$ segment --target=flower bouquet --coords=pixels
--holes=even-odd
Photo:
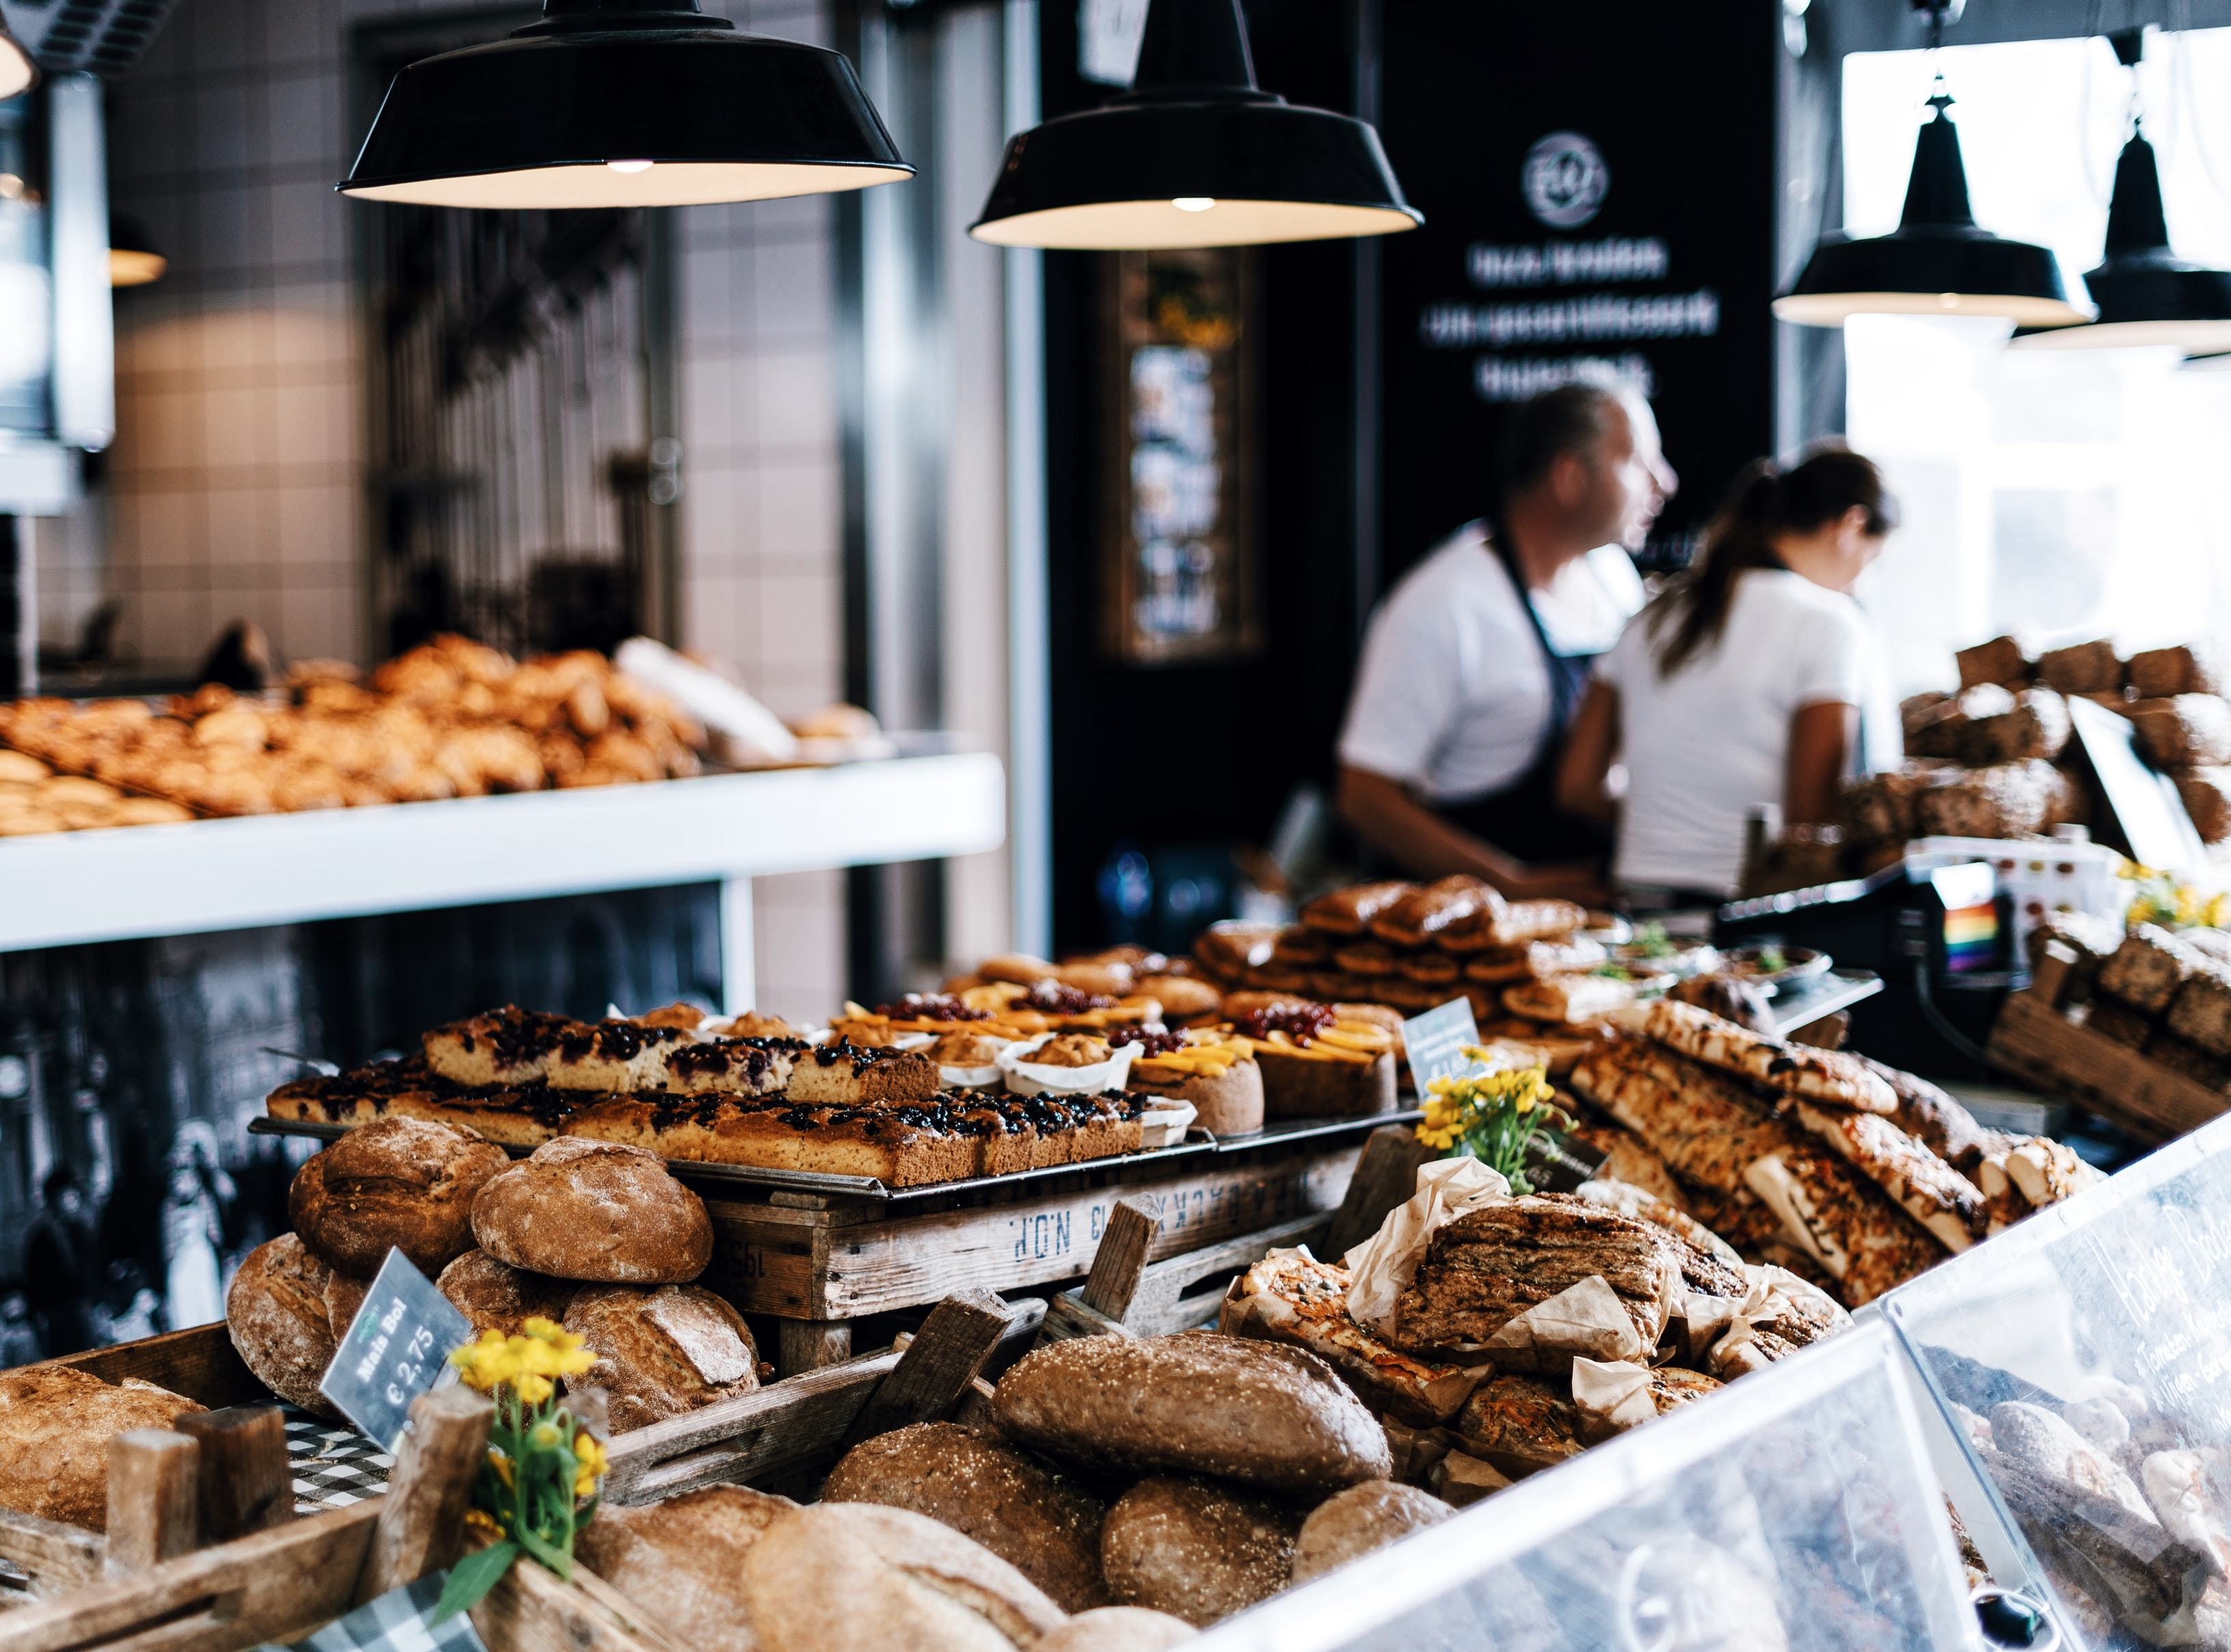
[[[1429,1081],[1424,1104],[1425,1117],[1416,1128],[1418,1139],[1451,1157],[1475,1157],[1505,1177],[1514,1194],[1525,1195],[1534,1191],[1523,1169],[1530,1145],[1545,1124],[1569,1129],[1575,1121],[1554,1103],[1555,1093],[1542,1066],[1439,1076]],[[1462,1053],[1483,1067],[1492,1059],[1489,1049],[1467,1044]]]

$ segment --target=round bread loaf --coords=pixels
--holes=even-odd
[[[1196,1636],[1199,1632],[1189,1624],[1165,1613],[1136,1607],[1103,1607],[1074,1616],[1069,1622],[1034,1643],[1031,1652],[1163,1652]]]
[[[756,1652],[759,1642],[744,1604],[741,1576],[745,1558],[775,1517],[797,1507],[786,1498],[726,1484],[708,1487],[641,1507],[605,1503],[576,1539],[576,1554],[595,1574],[632,1600],[674,1644],[697,1652]]]
[[[232,1343],[252,1373],[277,1396],[321,1417],[339,1422],[341,1416],[319,1391],[319,1383],[364,1299],[365,1284],[327,1268],[291,1232],[267,1242],[243,1259],[227,1293],[227,1323]]]
[[[1003,1433],[1023,1444],[1056,1456],[1122,1471],[1201,1473],[1280,1492],[1321,1494],[1392,1474],[1392,1455],[1383,1429],[1324,1360],[1298,1348],[1209,1333],[1138,1339],[1091,1337],[1061,1341],[1027,1355],[997,1385],[993,1410]]]
[[[909,1426],[867,1441],[845,1455],[822,1491],[824,1502],[873,1504],[913,1510],[968,1536],[1020,1571],[1066,1611],[1079,1612],[1108,1604],[1100,1572],[1099,1539],[1105,1504],[1010,1445],[951,1423],[930,1423]]]
[[[475,1336],[492,1329],[507,1337],[521,1333],[525,1320],[535,1317],[561,1322],[572,1299],[582,1288],[579,1281],[555,1279],[515,1268],[478,1249],[468,1250],[443,1268],[436,1281],[437,1289],[469,1320]]]
[[[137,1378],[113,1386],[89,1372],[61,1365],[37,1364],[0,1374],[0,1507],[97,1531],[106,1530],[108,1442],[118,1434],[139,1429],[169,1429],[180,1416],[204,1411],[204,1406]]]
[[[1155,1477],[1141,1481],[1110,1507],[1102,1533],[1102,1565],[1109,1591],[1121,1603],[1167,1613],[1203,1628],[1283,1590],[1290,1581],[1291,1559],[1303,1514],[1297,1507],[1195,1478]]]
[[[1312,1511],[1300,1529],[1291,1566],[1291,1583],[1301,1584],[1452,1517],[1452,1507],[1421,1489],[1390,1481],[1363,1482],[1336,1494]]]
[[[581,1336],[598,1361],[576,1385],[605,1387],[609,1396],[611,1428],[616,1432],[629,1430],[721,1400],[753,1391],[758,1387],[756,1346],[744,1320],[725,1300],[695,1287],[668,1286],[649,1288],[619,1286],[579,1287],[565,1313],[563,1326]]]
[[[743,1589],[746,1608],[765,1652],[856,1652],[869,1646],[899,1652],[1004,1652],[1031,1645],[1067,1620],[1058,1608],[1014,1567],[947,1527],[909,1511],[857,1504],[822,1505],[785,1513],[773,1521],[744,1558]]]
[[[656,1156],[639,1147],[576,1138],[559,1138],[488,1180],[473,1204],[472,1230],[482,1249],[514,1267],[556,1277],[604,1283],[653,1284],[688,1281],[702,1274],[710,1259],[713,1236],[702,1200],[672,1178]]]
[[[474,1244],[470,1215],[479,1190],[511,1162],[503,1149],[462,1126],[397,1116],[361,1126],[304,1163],[289,1188],[290,1223],[312,1253],[337,1271],[368,1279],[377,1272],[391,1248],[400,1249],[415,1267],[430,1277]]]

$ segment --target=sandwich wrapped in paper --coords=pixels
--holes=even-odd
[[[1497,1367],[1506,1371],[1557,1374],[1574,1370],[1583,1361],[1646,1361],[1651,1352],[1625,1302],[1600,1274],[1592,1274],[1509,1320],[1487,1339],[1486,1349]]]
[[[1419,1169],[1414,1196],[1389,1214],[1374,1236],[1348,1250],[1344,1260],[1348,1269],[1348,1315],[1359,1325],[1385,1338],[1393,1335],[1396,1302],[1413,1278],[1433,1233],[1458,1216],[1510,1198],[1510,1184],[1501,1174],[1476,1158],[1464,1157],[1430,1162]]]

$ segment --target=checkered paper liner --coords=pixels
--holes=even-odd
[[[349,1424],[328,1423],[294,1406],[281,1404],[298,1514],[310,1514],[352,1505],[385,1494],[395,1458]]]
[[[286,1649],[267,1644],[256,1652],[485,1652],[485,1647],[467,1615],[458,1614],[436,1627],[429,1624],[448,1574],[443,1571],[386,1593]]]

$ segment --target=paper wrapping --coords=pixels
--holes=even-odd
[[[998,1064],[1010,1091],[1023,1097],[1038,1094],[1093,1094],[1127,1088],[1129,1068],[1140,1053],[1139,1044],[1116,1046],[1109,1060],[1086,1067],[1070,1068],[1028,1062],[1027,1055],[1057,1035],[1046,1033],[1010,1046],[1000,1052]]]
[[[1571,1392],[1581,1421],[1581,1437],[1592,1444],[1655,1419],[1659,1414],[1650,1387],[1650,1371],[1645,1365],[1626,1359],[1602,1361],[1578,1356],[1571,1361]]]
[[[1457,1217],[1510,1198],[1510,1184],[1502,1175],[1478,1159],[1467,1156],[1430,1162],[1419,1169],[1413,1197],[1389,1214],[1375,1234],[1345,1254],[1351,1277],[1348,1302],[1348,1316],[1385,1338],[1394,1338],[1396,1300],[1409,1284],[1433,1233]]]
[[[1591,1274],[1507,1321],[1487,1339],[1485,1348],[1499,1370],[1523,1373],[1562,1374],[1585,1361],[1646,1361],[1650,1352],[1621,1298],[1600,1274]]]

